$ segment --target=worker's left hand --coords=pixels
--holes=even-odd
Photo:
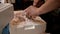
[[[31,6],[26,9],[25,10],[28,16],[31,17],[38,16],[39,14],[39,9],[33,6]]]

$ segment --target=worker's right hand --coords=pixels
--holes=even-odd
[[[28,8],[24,10],[27,14],[28,17],[33,17],[38,16],[40,12],[39,9],[33,6],[32,6],[28,7]]]

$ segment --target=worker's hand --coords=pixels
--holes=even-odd
[[[33,6],[31,6],[26,9],[25,10],[27,14],[28,17],[32,17],[40,15],[39,14],[39,9]]]
[[[36,6],[39,0],[34,0],[33,5]]]

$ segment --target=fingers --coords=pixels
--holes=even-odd
[[[34,0],[33,5],[34,6],[36,6],[39,0]]]
[[[36,12],[37,8],[33,6],[28,7],[26,10],[25,8],[26,16],[29,18],[35,18],[36,14]]]
[[[31,18],[35,18],[35,16],[33,12],[34,11],[30,11],[27,13],[27,17],[30,19]]]

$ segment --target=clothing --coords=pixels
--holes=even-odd
[[[7,24],[4,29],[3,28],[2,34],[10,34],[9,29],[9,24]]]

